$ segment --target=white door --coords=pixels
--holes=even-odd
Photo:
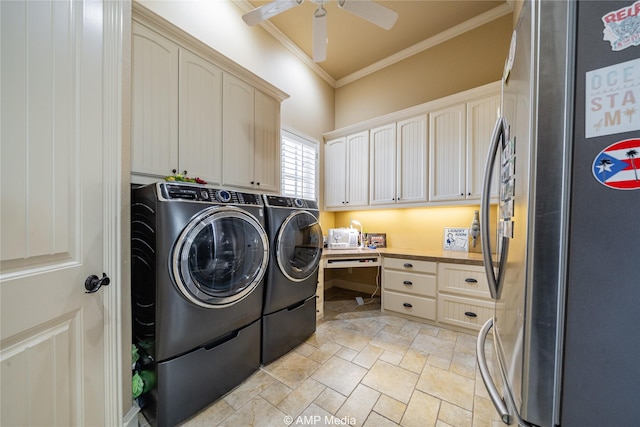
[[[103,226],[103,218],[110,218],[115,225],[110,209],[118,203],[109,202],[103,185],[113,172],[104,167],[103,158],[112,158],[108,152],[120,141],[120,135],[108,137],[116,127],[106,116],[122,110],[119,104],[110,108],[107,101],[119,100],[118,90],[108,91],[105,82],[118,81],[122,76],[109,77],[103,59],[104,50],[111,46],[104,36],[110,24],[105,23],[106,10],[111,10],[116,27],[122,17],[122,7],[115,3],[96,1],[0,1],[1,77],[1,181],[0,336],[1,426],[64,425],[102,426],[112,422],[114,402],[122,391],[113,391],[110,367],[114,358],[109,326],[117,314],[106,311],[119,284],[112,284],[94,293],[85,293],[85,278],[106,272],[113,249],[104,247],[109,238]],[[115,63],[122,65],[121,55]]]

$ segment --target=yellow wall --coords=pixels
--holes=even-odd
[[[342,87],[336,89],[335,103],[336,113],[336,128],[340,128],[389,113],[417,105],[449,95],[500,80],[507,55],[513,26],[512,15],[508,14],[503,17],[479,27]]]
[[[444,227],[460,227],[469,228],[473,219],[474,211],[479,209],[479,206],[460,206],[458,207],[429,207],[377,210],[371,210],[336,212],[333,225],[329,227],[322,224],[324,234],[328,234],[328,228],[349,227],[351,220],[356,220],[361,223],[365,232],[378,233],[386,233],[388,247],[398,248],[438,250],[443,248]],[[496,217],[495,209],[492,209],[490,223],[495,225]],[[475,248],[470,248],[470,251],[480,252],[479,241]]]

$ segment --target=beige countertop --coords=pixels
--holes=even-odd
[[[473,265],[483,265],[482,253],[448,251],[440,250],[407,249],[401,248],[386,248],[370,249],[366,248],[362,249],[357,248],[351,249],[330,249],[324,248],[322,258],[336,258],[365,257],[380,254],[384,257],[443,262]]]

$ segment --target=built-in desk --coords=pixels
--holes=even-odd
[[[317,318],[322,318],[324,314],[324,299],[325,283],[332,283],[339,287],[371,294],[381,294],[383,300],[382,311],[388,311],[432,323],[468,329],[476,329],[479,321],[490,314],[491,303],[487,286],[484,282],[482,254],[436,250],[381,248],[375,249],[323,249],[319,270],[317,298]],[[350,278],[352,273],[356,280],[344,280]],[[409,278],[402,276],[409,273]]]

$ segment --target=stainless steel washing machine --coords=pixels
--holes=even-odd
[[[216,189],[195,185],[164,182],[132,189],[131,264],[132,274],[133,342],[152,359],[156,385],[142,401],[144,414],[156,425],[174,425],[186,419],[230,390],[260,367],[261,318],[264,289],[264,277],[268,263],[269,245],[265,229],[263,200],[259,195]]]
[[[265,282],[265,296],[263,313],[262,356],[262,363],[267,364],[291,350],[315,332],[316,324],[316,295],[319,262],[322,254],[323,240],[322,231],[318,220],[320,215],[316,201],[279,196],[264,195],[265,211],[270,247],[270,259]]]

